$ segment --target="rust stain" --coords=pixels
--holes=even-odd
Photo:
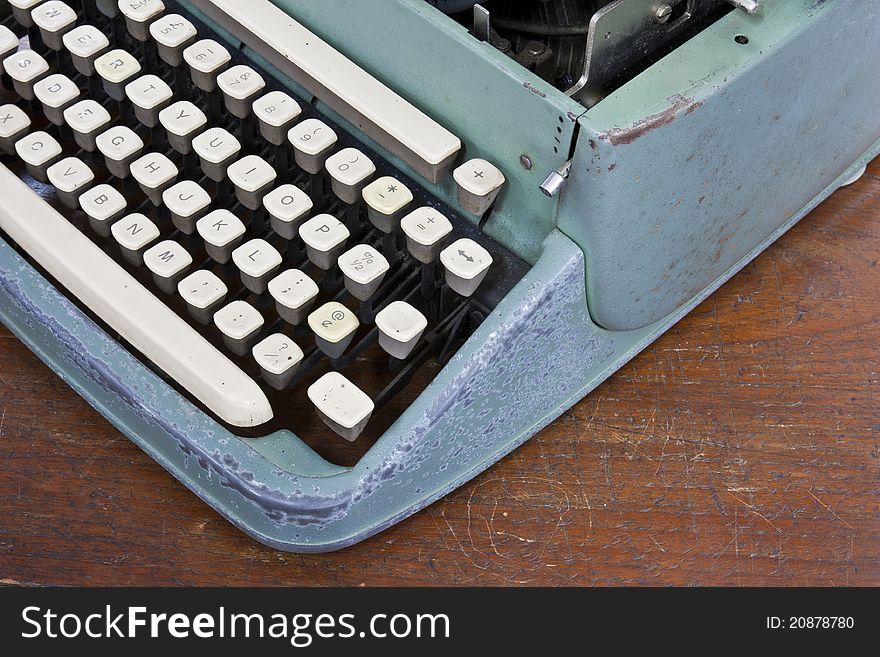
[[[680,94],[676,94],[668,99],[672,102],[671,106],[662,111],[644,118],[624,128],[615,128],[599,134],[598,138],[613,145],[623,145],[632,143],[653,130],[671,124],[680,113],[690,114],[702,105],[702,101],[695,101]]]

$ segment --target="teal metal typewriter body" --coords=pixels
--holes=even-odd
[[[411,0],[188,0],[9,0],[0,29],[4,89],[0,109],[0,320],[113,424],[202,499],[256,540],[283,550],[318,553],[350,546],[413,514],[483,471],[558,417],[698,304],[837,188],[850,180],[880,151],[880,6],[870,0],[582,0],[492,0],[484,3]]]

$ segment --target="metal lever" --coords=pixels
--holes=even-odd
[[[572,168],[572,160],[569,160],[550,174],[540,186],[541,191],[547,196],[551,198],[555,197],[565,184]]]
[[[488,42],[490,38],[491,29],[490,24],[490,11],[478,3],[473,8],[473,27],[474,37],[481,41]]]

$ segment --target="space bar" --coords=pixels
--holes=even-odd
[[[0,227],[21,247],[70,292],[146,357],[227,423],[240,427],[256,426],[270,420],[273,414],[267,398],[257,384],[54,209],[43,200],[4,165],[0,163]]]

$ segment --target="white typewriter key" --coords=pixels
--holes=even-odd
[[[201,167],[206,176],[215,181],[220,182],[225,179],[228,167],[237,159],[241,149],[240,143],[236,137],[223,128],[213,127],[193,138],[192,143],[193,149],[200,158]]]
[[[159,124],[159,113],[170,104],[173,96],[170,86],[154,74],[148,74],[139,77],[125,85],[125,94],[133,105],[135,114],[140,123],[151,128]]]
[[[395,358],[404,359],[408,357],[422,336],[427,325],[427,320],[421,312],[405,301],[394,301],[383,309],[376,315],[375,322],[379,332],[379,344],[388,353]]]
[[[454,170],[453,177],[457,185],[459,202],[463,209],[475,215],[482,215],[492,205],[505,181],[505,177],[496,166],[481,158],[474,158],[464,163]]]
[[[56,139],[44,131],[37,131],[21,137],[15,144],[16,153],[25,163],[29,174],[35,179],[41,182],[48,182],[46,172],[49,167],[62,156],[62,148]]]
[[[189,101],[177,101],[161,111],[159,115],[160,122],[166,130],[169,143],[177,152],[186,155],[192,151],[192,139],[207,123],[207,116],[195,105]]]
[[[201,323],[206,325],[211,323],[214,314],[222,304],[228,292],[227,287],[219,277],[209,270],[198,270],[183,278],[178,284],[178,292],[187,304],[188,310],[193,317]]]
[[[261,294],[266,291],[269,280],[278,270],[282,262],[282,256],[272,245],[262,239],[251,239],[234,250],[232,254],[233,261],[239,270],[242,282],[246,288],[257,294]]]
[[[65,120],[63,114],[64,110],[76,101],[80,93],[79,87],[64,74],[52,74],[35,83],[34,88],[35,97],[42,103],[44,113],[50,122],[59,126],[64,124]]]
[[[45,59],[33,50],[26,49],[13,53],[3,60],[4,69],[11,79],[16,93],[26,100],[34,100],[33,84],[49,73],[49,66]]]
[[[108,95],[115,100],[122,101],[126,99],[125,86],[140,73],[141,67],[138,61],[127,51],[119,49],[114,49],[103,54],[95,59],[94,64],[97,75],[102,79],[103,88]]]
[[[288,140],[294,149],[295,162],[305,171],[312,174],[317,174],[322,170],[325,160],[334,147],[337,141],[337,136],[331,128],[318,119],[307,119],[292,127],[288,132]]]
[[[96,27],[92,25],[82,25],[75,27],[64,35],[62,40],[65,47],[70,54],[75,69],[80,73],[89,77],[93,76],[96,72],[94,64],[96,58],[106,52],[110,46],[107,36]]]
[[[241,356],[245,355],[252,347],[264,322],[262,315],[252,306],[241,299],[228,304],[214,314],[214,323],[221,332],[226,346],[234,353]]]
[[[308,315],[308,325],[315,335],[316,346],[331,359],[339,358],[350,344],[359,326],[359,322],[356,316],[346,307],[340,303],[332,301],[323,305]]]
[[[332,215],[326,214],[319,214],[300,225],[298,232],[306,246],[307,256],[312,263],[323,270],[331,269],[345,248],[345,244],[350,234],[346,226]]]
[[[42,40],[46,46],[54,50],[59,51],[64,47],[62,39],[65,33],[69,32],[75,25],[77,18],[76,12],[67,4],[58,0],[50,0],[34,8],[31,13],[33,22],[38,26]]]
[[[245,227],[241,220],[227,210],[222,209],[212,211],[197,221],[196,228],[199,234],[205,242],[206,251],[211,258],[223,265],[230,260],[232,252],[240,243],[245,232]]]
[[[227,169],[227,175],[235,187],[236,196],[241,204],[254,211],[260,207],[264,194],[269,191],[276,179],[276,173],[273,167],[261,157],[254,155],[248,155],[231,164]]]
[[[0,107],[0,147],[6,153],[10,155],[15,154],[15,145],[17,141],[27,133],[30,128],[31,122],[29,116],[21,109],[17,105],[7,104]]]
[[[114,177],[123,179],[128,177],[130,173],[130,166],[142,153],[144,146],[143,140],[131,129],[125,126],[113,126],[95,138],[97,148],[104,156],[106,167]]]
[[[126,27],[130,35],[143,43],[149,39],[149,25],[165,11],[164,3],[160,0],[119,0],[118,7],[125,18]]]
[[[105,131],[109,126],[111,119],[109,112],[97,102],[91,99],[85,99],[71,105],[63,111],[63,117],[68,126],[72,129],[76,143],[83,149],[91,152],[97,149],[96,139],[97,135]]]
[[[353,204],[361,201],[363,188],[376,171],[375,165],[367,156],[357,149],[353,148],[346,148],[329,157],[324,165],[331,178],[331,186],[336,196],[346,203]]]
[[[207,92],[213,92],[217,86],[216,79],[218,74],[226,68],[231,60],[231,56],[226,48],[214,40],[208,39],[203,39],[185,48],[183,52],[183,57],[190,69],[191,78],[195,86]]]
[[[347,290],[357,299],[361,301],[369,300],[381,284],[389,268],[388,260],[372,246],[360,244],[343,253],[338,259],[338,265],[344,276],[344,283]]]
[[[79,202],[81,208],[89,218],[90,225],[94,231],[103,237],[109,237],[112,224],[121,218],[125,212],[127,205],[124,196],[115,188],[107,184],[101,184],[91,188],[80,195]]]
[[[301,114],[301,107],[292,97],[281,91],[276,90],[263,95],[255,100],[252,105],[252,109],[259,122],[261,136],[274,145],[282,145],[285,141],[289,130]]]
[[[241,118],[246,118],[251,111],[253,102],[265,87],[265,82],[260,74],[247,65],[237,65],[229,68],[217,76],[217,84],[223,93],[225,105],[228,111],[235,116]]]
[[[311,210],[313,206],[311,198],[297,186],[290,184],[284,184],[267,193],[263,198],[263,205],[270,217],[270,223],[275,233],[287,240],[292,240],[296,238],[299,226]]]
[[[487,250],[469,238],[462,238],[453,243],[441,252],[440,259],[446,271],[446,281],[450,288],[462,296],[468,297],[473,294],[484,278],[493,260]]]
[[[423,263],[433,262],[439,254],[445,239],[453,230],[452,224],[445,216],[433,208],[427,206],[423,206],[405,216],[401,221],[401,227],[406,237],[408,251],[414,258]]]
[[[276,309],[280,317],[290,324],[299,325],[305,320],[319,292],[318,286],[308,275],[297,269],[290,269],[283,272],[271,280],[268,285],[268,289],[276,304]]]
[[[366,394],[340,373],[333,371],[324,375],[308,388],[307,395],[315,406],[318,415],[333,431],[348,441],[354,441],[362,432],[369,420],[374,409],[374,403]]]
[[[152,152],[142,156],[133,162],[130,167],[131,174],[154,205],[160,206],[163,192],[173,184],[179,172],[177,166],[163,154]]]
[[[24,27],[33,27],[34,23],[31,14],[32,9],[44,0],[9,0],[8,4],[10,5],[16,22]]]
[[[1,61],[18,50],[20,44],[20,40],[11,29],[4,25],[0,25],[0,61]]]
[[[157,226],[148,218],[144,215],[139,213],[133,213],[122,218],[111,226],[111,234],[118,244],[123,255],[132,265],[139,266],[143,264],[142,251],[161,236]]]
[[[79,196],[91,186],[94,181],[94,173],[86,164],[76,157],[67,157],[55,163],[47,169],[47,176],[50,182],[55,188],[56,194],[61,202],[69,208],[76,210],[79,206]]]
[[[146,267],[151,271],[155,283],[161,290],[169,294],[176,293],[178,283],[192,264],[192,257],[180,244],[171,240],[165,240],[148,249],[143,256]]]
[[[185,234],[190,235],[196,231],[196,221],[206,213],[211,202],[211,198],[207,191],[199,184],[190,180],[186,180],[177,183],[164,191],[162,195],[164,205],[168,208],[176,228]]]
[[[156,43],[159,56],[166,63],[175,67],[180,66],[183,62],[183,51],[195,38],[197,34],[196,28],[189,20],[178,14],[168,14],[159,18],[149,25],[149,31]]]
[[[300,347],[290,338],[280,333],[275,333],[266,338],[253,347],[252,355],[260,367],[262,377],[267,384],[278,390],[283,390],[290,382],[304,356]]]
[[[393,177],[383,176],[366,185],[362,191],[362,196],[367,205],[369,220],[377,229],[386,234],[394,231],[398,226],[403,211],[413,201],[413,195],[407,187]]]

